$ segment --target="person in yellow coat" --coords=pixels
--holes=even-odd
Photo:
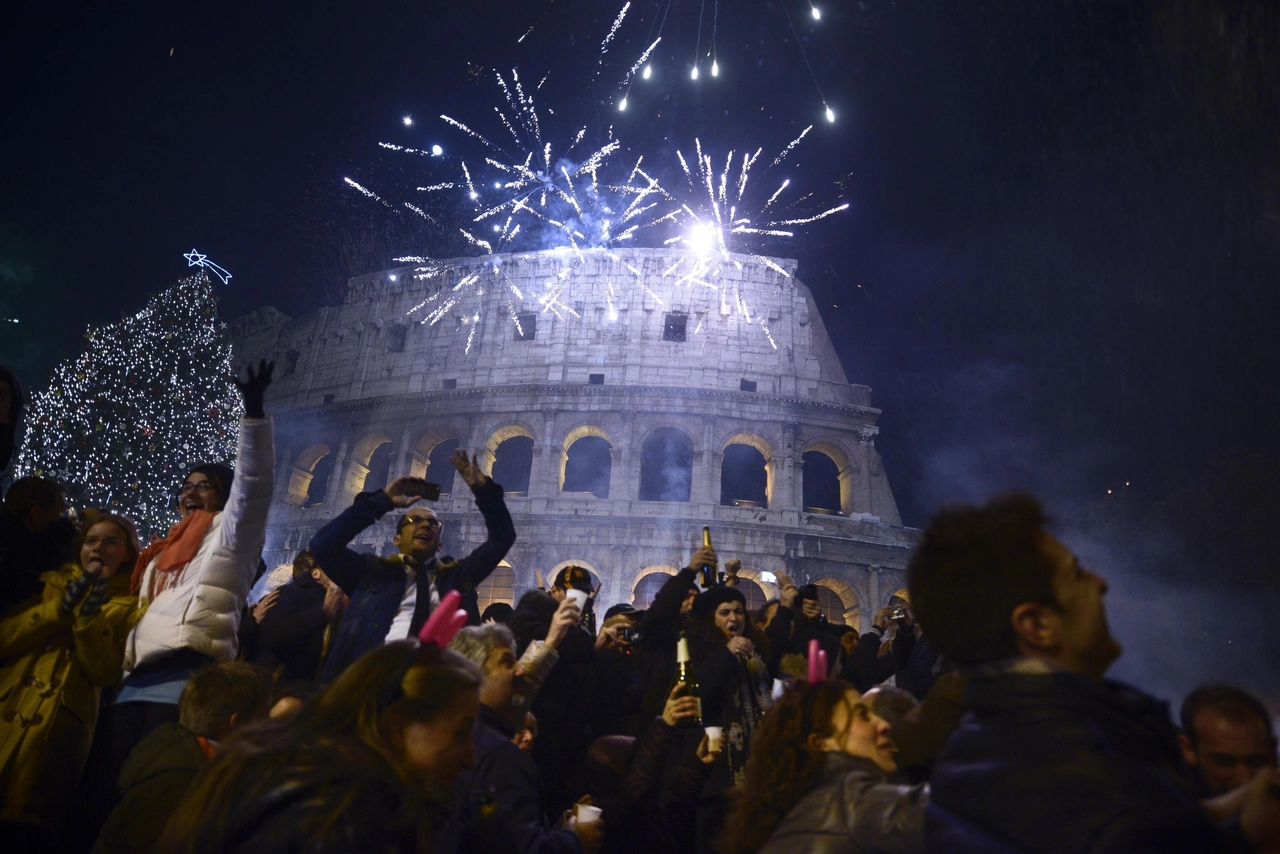
[[[117,685],[121,678],[125,639],[139,617],[137,597],[130,593],[130,570],[140,551],[133,524],[121,516],[97,515],[84,531],[75,562],[43,575],[43,595],[11,608],[0,621],[0,822],[9,830],[35,841],[56,839],[60,827],[66,828],[70,801],[84,767],[96,724],[101,689]]]

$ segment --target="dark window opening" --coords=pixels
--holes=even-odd
[[[767,481],[766,460],[760,451],[750,445],[732,444],[725,450],[721,474],[721,505],[767,507]]]
[[[312,477],[308,485],[307,493],[303,503],[303,507],[313,507],[322,504],[324,500],[333,466],[333,453],[327,453],[314,464],[311,471]]]
[[[664,315],[663,341],[685,342],[688,316],[682,313],[671,312]]]
[[[377,447],[371,455],[367,466],[368,470],[362,492],[372,492],[382,489],[387,485],[392,453],[392,446],[391,442],[385,442]]]
[[[580,312],[584,311],[585,307],[585,300],[574,300],[574,307],[575,311]]]
[[[604,385],[605,374],[589,374],[589,384],[596,385]]]
[[[429,454],[427,470],[425,476],[428,481],[439,485],[442,495],[451,494],[456,470],[449,457],[460,445],[459,439],[448,439],[437,443]]]
[[[282,375],[286,376],[295,373],[300,356],[300,352],[296,350],[290,350],[285,355],[283,361],[283,366]]]
[[[521,313],[517,315],[517,324],[515,328],[514,335],[515,340],[522,341],[530,341],[536,339],[537,325],[537,314],[533,313]]]
[[[600,498],[608,498],[611,473],[611,447],[604,438],[589,436],[577,440],[568,448],[562,492],[590,492]]]
[[[325,394],[323,397],[323,404],[332,404],[335,399],[335,394]]]
[[[495,451],[495,459],[492,472],[492,479],[503,486],[508,495],[527,495],[529,489],[533,450],[533,439],[525,436],[516,436],[501,443]]]
[[[400,353],[405,351],[407,335],[407,326],[395,326],[389,331],[388,338],[388,352],[395,353]]]
[[[660,432],[643,447],[639,491],[639,500],[686,502],[690,500],[692,472],[692,447],[690,441],[678,431],[667,430]]]
[[[740,390],[748,392],[757,392],[757,382],[744,379],[740,380]]]
[[[671,576],[663,572],[654,572],[641,578],[634,590],[633,597],[633,603],[637,609],[647,609],[652,603],[653,599],[664,584],[671,579]]]
[[[802,474],[803,504],[806,511],[814,512],[839,513],[841,509],[841,499],[838,466],[826,453],[810,451],[803,454]]]
[[[443,388],[446,390],[453,390],[457,388],[457,379],[455,378],[443,379]]]
[[[842,600],[836,592],[822,585],[815,585],[818,593],[818,603],[821,612],[831,624],[845,625],[845,608]]]

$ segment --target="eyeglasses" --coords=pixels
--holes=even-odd
[[[126,543],[122,538],[113,536],[101,537],[91,536],[85,538],[83,545],[93,549],[101,545],[114,548],[119,547],[123,547]]]
[[[428,527],[434,529],[442,528],[443,523],[438,518],[430,517],[409,517],[405,519],[405,525],[415,525],[424,524]]]
[[[193,491],[203,494],[216,489],[215,485],[209,481],[202,481],[193,483],[188,482],[179,487],[175,490],[174,494],[178,496],[184,495],[188,492]]]

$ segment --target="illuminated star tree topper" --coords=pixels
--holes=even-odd
[[[87,349],[55,367],[48,387],[34,394],[27,419],[27,435],[16,476],[37,475],[55,477],[65,484],[76,505],[101,507],[133,518],[143,534],[164,533],[177,518],[172,494],[191,466],[205,462],[229,462],[235,459],[238,420],[243,407],[233,383],[232,350],[225,326],[218,319],[215,287],[203,270],[152,297],[143,309],[120,321],[87,330]]]

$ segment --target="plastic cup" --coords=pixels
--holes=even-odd
[[[704,730],[708,738],[708,748],[710,752],[717,752],[721,749],[723,740],[723,728],[718,726],[707,726]]]
[[[589,595],[584,591],[571,588],[566,591],[566,598],[577,606],[580,612],[584,609]]]
[[[577,821],[584,823],[598,821],[602,815],[602,809],[588,804],[576,804],[575,815]]]

